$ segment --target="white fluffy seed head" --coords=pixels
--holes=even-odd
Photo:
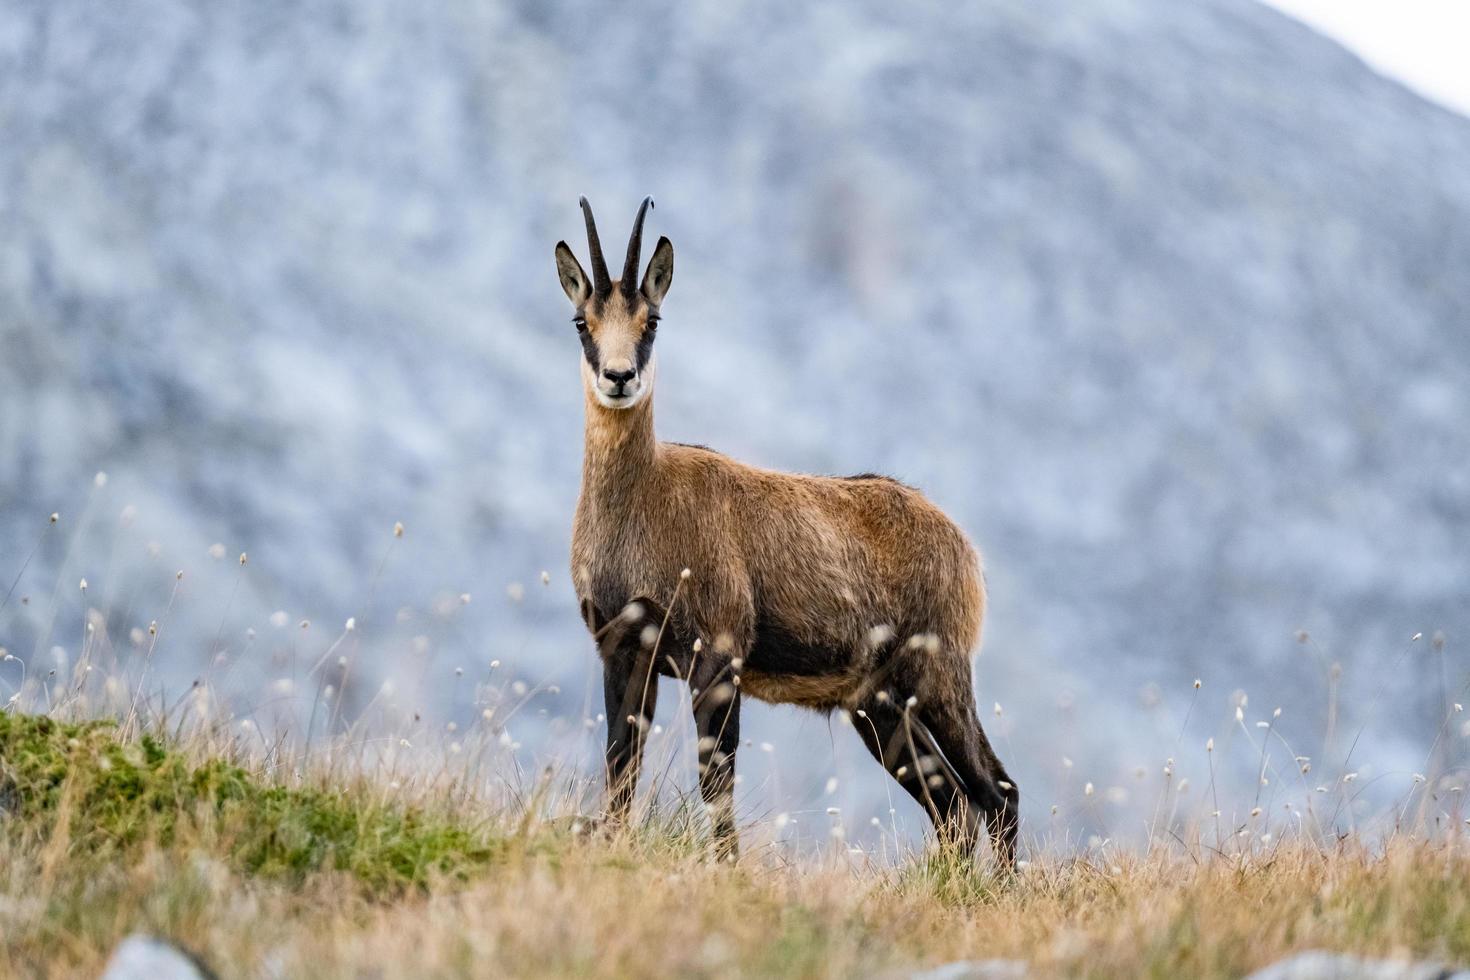
[[[401,538],[404,536],[405,530],[404,526],[402,522],[395,522],[393,529],[393,536],[396,538]]]

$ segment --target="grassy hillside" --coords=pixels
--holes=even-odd
[[[452,782],[410,794],[368,763],[292,767],[255,764],[211,739],[122,738],[107,724],[66,724],[44,717],[0,713],[0,973],[18,976],[94,975],[120,937],[141,930],[172,938],[225,975],[354,976],[549,975],[832,976],[894,974],[959,958],[1018,957],[1043,974],[1235,976],[1295,950],[1318,948],[1470,962],[1470,851],[1455,829],[1430,842],[1404,832],[1374,851],[1351,839],[1327,845],[1294,838],[1238,854],[1182,845],[1139,855],[1092,849],[1088,858],[1037,852],[1013,879],[929,853],[881,867],[842,851],[803,858],[754,845],[735,868],[710,863],[692,813],[667,811],[619,838],[579,836],[567,821],[533,819],[544,799],[490,813]]]

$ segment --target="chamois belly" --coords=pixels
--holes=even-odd
[[[752,647],[741,672],[741,688],[746,694],[769,703],[794,704],[821,709],[829,709],[840,705],[860,686],[865,670],[863,651],[848,649],[831,640],[812,642],[799,637],[779,625],[767,622],[758,622]]]

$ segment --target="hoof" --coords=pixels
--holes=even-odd
[[[608,823],[604,818],[595,816],[573,815],[550,819],[546,824],[558,833],[564,833],[577,839],[588,839],[600,833],[605,833]]]

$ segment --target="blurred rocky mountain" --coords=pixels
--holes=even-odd
[[[658,417],[663,437],[709,444],[751,462],[811,472],[885,471],[928,490],[984,549],[993,602],[978,688],[1011,769],[1034,807],[1175,755],[1195,676],[1205,680],[1186,749],[1233,718],[1232,691],[1249,694],[1248,719],[1281,705],[1303,742],[1320,738],[1333,660],[1353,724],[1373,718],[1382,768],[1410,768],[1440,724],[1443,689],[1464,679],[1470,588],[1470,123],[1378,76],[1343,49],[1263,6],[1238,0],[993,3],[647,3],[608,10],[583,2],[253,4],[0,2],[0,589],[19,584],[0,615],[0,644],[40,662],[77,653],[88,606],[126,660],[129,631],[163,615],[178,568],[186,569],[159,670],[180,686],[222,654],[242,685],[319,656],[351,615],[366,679],[396,678],[416,706],[453,719],[472,709],[447,672],[500,659],[521,678],[561,684],[550,711],[575,711],[594,671],[564,568],[582,450],[578,350],[550,255],[561,237],[586,254],[576,196],[590,196],[607,240],[620,242],[643,193],[656,195],[650,230],[673,238],[679,263],[661,331]],[[814,746],[799,772],[831,769],[823,720],[757,710],[751,731]],[[861,786],[878,785],[850,737],[838,760]]]

